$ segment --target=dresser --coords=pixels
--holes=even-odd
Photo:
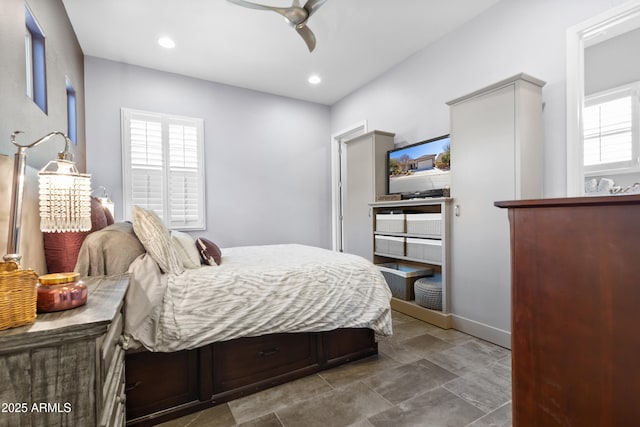
[[[125,422],[124,353],[121,344],[123,321],[122,313],[123,301],[129,282],[128,275],[88,278],[85,282],[88,288],[87,304],[75,309],[53,313],[39,314],[35,322],[31,325],[0,331],[0,426],[123,426]]]
[[[497,206],[508,209],[511,234],[512,274],[512,327],[513,425],[517,427],[590,426],[637,426],[640,419],[640,335],[638,331],[640,314],[640,195],[497,202]]]

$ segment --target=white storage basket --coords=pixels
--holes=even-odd
[[[407,257],[423,261],[439,263],[442,262],[442,242],[438,240],[415,238],[406,238],[406,255]]]
[[[403,233],[405,230],[405,214],[376,214],[376,231],[380,232],[395,233]]]
[[[426,237],[442,237],[442,213],[424,213],[422,214],[406,214],[406,232],[409,234],[423,235]]]
[[[404,251],[404,238],[402,237],[387,236],[381,235],[375,235],[375,252],[381,254],[396,256],[404,256],[405,252]]]

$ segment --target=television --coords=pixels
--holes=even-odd
[[[388,151],[387,156],[387,194],[400,194],[403,199],[430,197],[440,197],[447,194],[450,184],[450,135],[444,135]]]

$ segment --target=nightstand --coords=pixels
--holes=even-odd
[[[31,325],[0,331],[0,426],[121,426],[125,425],[124,354],[121,344],[123,325],[123,301],[129,282],[129,275],[83,278],[88,288],[87,305],[66,311],[39,314],[35,322]]]

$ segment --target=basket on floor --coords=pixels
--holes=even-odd
[[[0,262],[0,330],[26,325],[34,322],[36,318],[37,286],[38,274],[31,269],[22,269],[18,263],[11,261],[9,262]]]

